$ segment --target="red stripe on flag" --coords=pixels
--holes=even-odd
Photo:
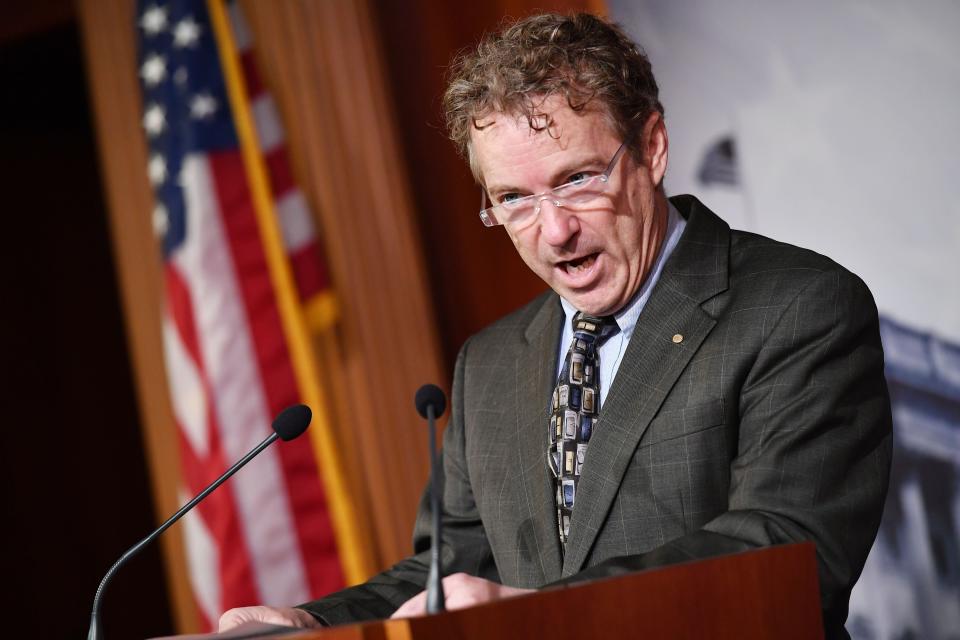
[[[271,189],[276,200],[279,200],[290,191],[296,189],[296,184],[293,176],[288,154],[285,145],[280,145],[264,155],[264,159],[267,166],[270,182]]]
[[[218,621],[211,620],[205,615],[202,604],[199,602],[194,593],[194,608],[197,614],[198,622],[198,626],[203,632],[216,630]]]
[[[319,242],[315,239],[289,255],[299,294],[302,300],[307,300],[314,295],[328,289],[330,285],[329,275],[321,256]]]
[[[209,161],[238,280],[257,357],[257,363],[270,410],[275,414],[287,406],[301,401],[274,294],[268,274],[268,268],[240,154],[234,150],[209,154]],[[286,485],[312,597],[318,597],[343,586],[344,582],[324,493],[310,440],[302,438],[284,444],[279,449]]]
[[[197,624],[204,634],[208,630],[215,631],[217,627],[217,620],[212,620],[205,615],[203,611],[203,606],[194,594],[193,603],[194,603],[193,607],[197,614]]]
[[[177,423],[177,430],[183,481],[191,496],[197,494],[222,474],[232,462],[224,459],[215,410],[216,399],[212,397],[209,381],[199,347],[190,292],[185,281],[175,266],[168,262],[165,266],[164,274],[168,314],[178,335],[199,375],[207,406],[206,431],[208,450],[202,457],[194,450],[181,424]],[[251,562],[232,488],[227,484],[218,489],[196,507],[211,535],[219,546],[219,577],[221,596],[220,605],[225,608],[255,603],[259,600]]]
[[[194,363],[197,364],[198,370],[203,368],[199,365],[202,361],[196,329],[190,293],[189,289],[177,270],[171,263],[167,262],[164,269],[166,304],[168,312],[177,330],[183,344]]]
[[[220,605],[223,610],[234,607],[258,604],[261,599],[256,585],[252,564],[247,548],[233,490],[229,483],[224,483],[195,508],[218,547],[218,580],[221,594]],[[201,458],[195,454],[184,434],[182,428],[178,426],[179,444],[185,484],[192,495],[198,493],[222,474],[233,461],[226,461],[219,446],[212,447],[209,455]]]

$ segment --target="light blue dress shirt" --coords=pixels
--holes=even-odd
[[[636,325],[638,319],[662,271],[664,265],[676,246],[686,226],[686,221],[672,204],[668,203],[668,218],[667,227],[660,253],[652,266],[649,276],[630,302],[614,316],[620,329],[618,333],[607,340],[599,349],[600,369],[600,406],[602,407],[619,367]],[[577,311],[571,303],[561,297],[561,302],[566,318],[559,346],[556,376],[559,377],[573,335],[572,320]]]

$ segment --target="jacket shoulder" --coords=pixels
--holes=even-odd
[[[549,304],[556,304],[559,309],[559,301],[555,293],[548,290],[538,296],[528,303],[500,318],[470,337],[467,341],[472,348],[495,344],[501,348],[506,344],[521,340],[531,325],[539,315],[549,310]]]
[[[773,294],[774,289],[786,294],[807,286],[817,280],[829,279],[842,281],[853,287],[868,291],[864,282],[855,274],[832,259],[816,252],[747,231],[730,230],[730,286],[751,283],[755,286],[763,286]]]

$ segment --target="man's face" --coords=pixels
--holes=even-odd
[[[604,196],[585,210],[558,207],[544,199],[536,222],[522,229],[505,228],[523,260],[549,286],[578,309],[594,315],[611,315],[626,305],[644,281],[664,234],[667,214],[666,200],[656,189],[666,167],[666,133],[659,114],[653,114],[642,130],[643,162],[638,163],[632,152],[625,153],[612,173]],[[496,112],[480,121],[482,129],[471,132],[473,155],[492,201],[498,203],[509,197],[542,193],[587,173],[601,174],[622,143],[598,109],[587,109],[579,113],[572,111],[563,97],[549,96],[541,107],[551,123],[549,130],[534,131],[524,117]]]

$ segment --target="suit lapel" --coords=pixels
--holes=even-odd
[[[525,332],[526,343],[516,355],[516,380],[518,416],[518,441],[525,501],[521,508],[528,520],[534,524],[532,542],[539,557],[544,584],[560,578],[562,557],[556,524],[554,488],[546,460],[549,415],[547,411],[549,400],[556,382],[557,345],[564,316],[557,295],[550,295]]]
[[[693,198],[672,201],[688,219],[688,226],[665,267],[640,317],[594,430],[579,483],[562,570],[563,578],[581,570],[602,527],[639,442],[671,389],[716,322],[702,307],[702,303],[726,289],[729,246],[729,227]],[[683,340],[673,340],[678,333]]]

